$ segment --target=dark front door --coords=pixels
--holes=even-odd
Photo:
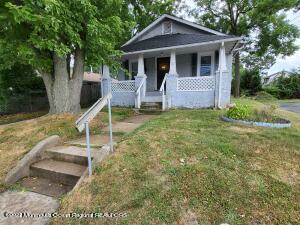
[[[165,75],[165,74],[169,72],[170,64],[170,57],[166,57],[162,58],[157,58],[157,90],[161,89],[160,88]]]

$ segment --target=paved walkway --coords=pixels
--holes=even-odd
[[[31,192],[24,192],[6,191],[0,195],[0,225],[11,225],[15,224],[30,225],[42,225],[47,223],[49,219],[45,217],[43,218],[22,218],[16,216],[6,217],[12,213],[28,213],[33,214],[50,213],[54,212],[58,209],[59,205],[59,201],[51,197]]]
[[[300,114],[300,103],[282,103],[281,105],[280,103],[280,108],[281,108],[285,110],[297,113],[299,116]]]
[[[37,219],[27,218],[9,218],[4,216],[5,212],[12,213],[27,212],[32,214],[35,213],[49,213],[54,212],[58,209],[59,205],[59,201],[56,199],[48,196],[35,193],[31,192],[18,192],[6,191],[0,195],[0,225],[8,225],[21,224],[27,225],[31,224],[36,225],[42,225],[46,224],[49,220],[49,218],[41,218]],[[127,133],[132,131],[147,121],[155,117],[154,115],[138,115],[129,118],[121,122],[117,122],[113,124],[113,132],[118,132]],[[94,135],[90,137],[92,145],[97,146],[102,146],[108,143],[109,139],[107,133],[102,135]],[[67,142],[67,144],[85,145],[85,138],[80,138],[80,139]],[[114,134],[114,141],[118,141],[119,137]],[[103,130],[108,131],[108,127]]]
[[[112,128],[113,128],[113,132],[123,133],[127,133],[131,132],[140,126],[144,123],[155,117],[155,115],[137,115],[126,119],[120,122],[113,123]],[[108,143],[109,141],[109,136],[108,134],[109,128],[107,127],[102,130],[107,134],[91,135],[90,138],[90,142],[92,147],[100,147]],[[66,142],[66,144],[75,145],[85,146],[86,145],[86,141],[85,137],[83,137],[78,139]],[[113,135],[113,140],[114,142],[118,142],[121,136]]]

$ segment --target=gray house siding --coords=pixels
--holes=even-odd
[[[172,21],[172,33],[177,34],[175,33],[190,34],[211,34],[207,32],[202,30],[197,29],[175,21]],[[154,37],[155,36],[162,35],[162,24],[167,21],[170,21],[168,20],[164,20],[162,21],[149,30],[139,38],[135,41],[139,41]]]

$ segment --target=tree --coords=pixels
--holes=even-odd
[[[240,94],[240,56],[244,63],[249,67],[257,67],[261,69],[265,69],[269,67],[275,62],[276,56],[281,55],[286,56],[291,55],[298,49],[294,42],[299,35],[297,27],[291,24],[289,24],[283,10],[288,10],[296,7],[298,0],[279,0],[275,1],[269,0],[255,0],[251,1],[239,0],[194,0],[198,7],[190,12],[204,25],[213,29],[219,30],[225,33],[238,36],[245,36],[247,41],[245,45],[245,52],[242,56],[237,52],[234,59],[235,63],[235,75],[234,94],[237,98]]]
[[[145,0],[127,0],[130,9],[130,13],[132,17],[132,19],[135,23],[135,25],[132,31],[132,35],[134,35],[142,30],[146,27],[158,17],[162,15],[163,14],[168,14],[172,15],[180,10],[179,6],[182,1],[183,0],[151,0],[153,1]]]
[[[241,75],[241,90],[250,95],[254,95],[258,92],[262,90],[261,77],[258,69],[256,68],[252,69],[246,69],[242,70]]]
[[[80,108],[80,98],[84,69],[84,65],[98,65],[104,62],[110,64],[114,64],[114,58],[121,53],[114,48],[123,40],[126,30],[130,29],[131,22],[124,20],[128,11],[124,11],[124,1],[120,0],[53,0],[49,1],[43,0],[25,0],[21,1],[11,0],[5,0],[0,2],[0,69],[12,67],[16,63],[27,64],[32,66],[42,77],[45,85],[50,106],[50,113],[63,113],[67,112],[74,113],[79,112]],[[73,55],[74,57],[74,67],[71,71],[70,62]]]

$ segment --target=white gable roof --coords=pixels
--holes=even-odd
[[[161,16],[149,25],[143,30],[139,33],[137,34],[123,45],[124,46],[131,43],[140,37],[156,25],[165,19],[170,19],[187,25],[213,34],[218,35],[226,35],[226,34],[210,29],[199,25],[183,19],[169,15],[165,14]]]

